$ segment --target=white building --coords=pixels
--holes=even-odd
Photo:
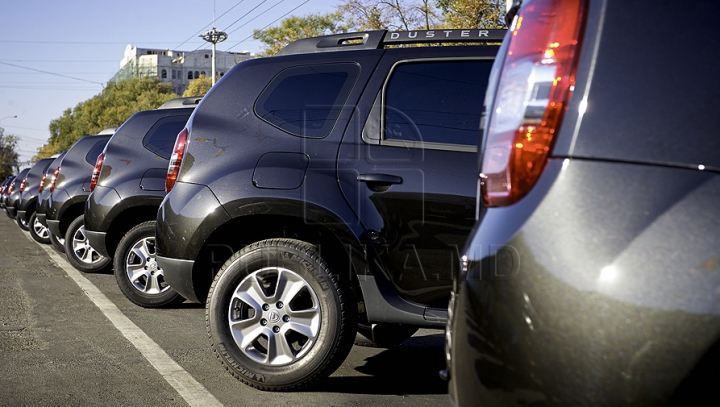
[[[178,95],[182,95],[191,80],[198,78],[203,74],[210,77],[212,68],[212,50],[182,51],[163,49],[138,48],[128,44],[125,49],[124,56],[120,63],[120,69],[110,81],[117,82],[130,78],[157,77],[162,82],[172,83]],[[216,51],[216,74],[220,77],[236,64],[252,57],[249,52],[228,52]]]

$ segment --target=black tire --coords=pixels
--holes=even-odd
[[[31,236],[36,242],[44,244],[50,244],[50,232],[47,227],[41,224],[37,219],[37,213],[34,211],[30,218],[29,223],[29,231]]]
[[[74,267],[80,271],[88,273],[94,273],[104,271],[111,262],[111,259],[101,255],[90,246],[84,231],[84,215],[80,215],[70,224],[65,236],[65,251],[68,260]]]
[[[215,353],[232,375],[247,385],[263,390],[281,391],[296,390],[310,386],[334,372],[347,356],[352,346],[357,324],[357,309],[348,285],[333,273],[312,244],[292,239],[271,239],[258,242],[245,247],[227,260],[216,276],[210,288],[206,308],[207,330]],[[271,359],[270,347],[274,342],[278,356]],[[281,293],[277,291],[278,287],[292,287]],[[231,330],[231,320],[236,328]],[[242,293],[243,299],[235,293]],[[238,342],[246,344],[243,348]]]
[[[49,235],[50,242],[53,248],[58,252],[64,254],[65,252],[65,240],[64,238],[60,238],[56,236],[50,232]]]
[[[114,274],[119,287],[123,293],[131,302],[143,307],[152,308],[166,306],[183,302],[185,300],[165,282],[163,270],[157,267],[155,256],[155,221],[148,221],[134,227],[124,235],[117,247],[114,258]]]
[[[395,324],[377,324],[373,327],[363,324],[358,324],[357,333],[355,337],[354,344],[359,346],[383,348],[390,348],[400,344],[412,336],[418,329],[417,327]]]
[[[19,216],[19,214],[16,214],[16,221],[18,225],[22,230],[29,231],[29,222],[23,217]]]

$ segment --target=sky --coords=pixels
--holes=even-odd
[[[340,0],[122,0],[27,0],[23,1],[4,1],[0,10],[0,127],[19,138],[18,151],[21,161],[27,162],[50,137],[49,126],[51,121],[62,116],[63,112],[100,93],[107,82],[119,70],[125,47],[129,44],[140,47],[190,51],[197,49],[210,49],[211,45],[198,37],[200,32],[212,27],[214,11],[216,18],[216,27],[228,33],[228,40],[217,45],[217,51],[249,51],[254,53],[262,50],[261,44],[251,38],[253,30],[278,25],[281,18],[334,11]]]

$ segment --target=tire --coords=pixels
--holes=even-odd
[[[16,215],[16,221],[18,225],[22,230],[29,231],[29,222],[22,217],[18,215]]]
[[[35,211],[31,216],[29,222],[29,231],[31,236],[36,242],[44,244],[50,244],[50,233],[47,227],[41,224],[37,219],[37,214]]]
[[[412,336],[418,329],[417,327],[395,324],[376,324],[372,327],[364,324],[358,324],[357,333],[355,337],[354,344],[359,346],[383,348],[390,348],[398,345]]]
[[[206,306],[207,330],[215,353],[231,374],[247,385],[263,390],[281,391],[296,390],[310,386],[334,372],[347,356],[352,346],[357,324],[357,309],[350,290],[329,267],[310,243],[290,239],[270,239],[251,244],[235,254],[224,264],[211,285]],[[286,288],[278,294],[277,287]],[[269,351],[273,346],[277,352]]]
[[[50,242],[53,248],[58,252],[64,254],[65,252],[65,240],[64,238],[60,238],[56,236],[50,232],[49,235]]]
[[[149,221],[139,224],[128,231],[118,244],[114,258],[114,274],[120,289],[129,300],[139,306],[151,308],[160,307],[182,302],[185,300],[165,282],[163,269],[157,268],[155,246],[155,221]]]
[[[111,259],[101,255],[90,246],[84,231],[84,215],[80,215],[70,224],[65,236],[65,251],[68,260],[74,267],[80,271],[88,273],[94,273],[104,271],[111,262]]]

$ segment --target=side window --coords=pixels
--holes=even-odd
[[[255,104],[255,113],[262,119],[270,124],[296,136],[316,138],[322,138],[330,133],[359,74],[360,69],[357,64],[348,63],[292,67],[284,70],[275,77],[261,94]]]
[[[184,127],[190,115],[180,115],[176,116],[166,117],[159,120],[155,124],[147,133],[143,140],[143,145],[148,149],[164,159],[169,159],[171,155],[177,135]]]
[[[477,146],[483,102],[492,64],[492,60],[470,60],[466,61],[428,61],[405,63],[397,65],[385,87],[383,117],[383,144],[398,144],[422,147],[422,143],[432,143],[469,146]]]
[[[103,150],[108,141],[107,139],[102,141],[97,142],[87,153],[85,158],[86,162],[94,166],[99,155]]]

